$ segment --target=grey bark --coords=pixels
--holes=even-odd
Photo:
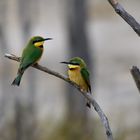
[[[129,14],[117,0],[108,0],[109,2],[112,6],[118,15],[120,15],[132,28],[137,34],[139,37],[140,35],[140,25],[131,14]]]

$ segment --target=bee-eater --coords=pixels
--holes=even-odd
[[[28,67],[33,65],[37,63],[41,57],[43,52],[43,47],[44,41],[53,39],[51,38],[44,38],[39,36],[35,36],[31,38],[24,49],[22,53],[22,56],[20,62],[19,68],[17,73],[17,77],[15,79],[12,83],[12,85],[16,85],[19,86],[20,84],[21,79],[24,72]]]
[[[60,63],[68,64],[68,76],[70,80],[74,82],[79,86],[81,90],[87,92],[91,93],[91,88],[90,83],[89,74],[86,64],[83,59],[82,59],[79,57],[75,57],[69,60],[71,61],[68,62],[62,62]],[[88,102],[87,101],[87,106],[90,107],[90,103]]]

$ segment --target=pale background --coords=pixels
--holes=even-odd
[[[4,53],[12,53],[18,56],[21,55],[22,50],[31,36],[38,35],[45,37],[51,37],[54,39],[45,43],[45,50],[42,58],[40,64],[63,74],[66,74],[66,67],[58,62],[67,61],[70,57],[69,55],[68,44],[67,15],[66,0],[30,0],[31,5],[24,10],[18,4],[19,2],[28,3],[28,0],[0,0],[0,27],[3,32],[0,39],[0,117],[0,140],[15,139],[15,133],[14,126],[15,118],[21,118],[16,116],[16,108],[19,104],[23,105],[19,110],[23,110],[22,112],[26,111],[26,107],[32,109],[27,109],[32,120],[21,117],[28,124],[32,123],[33,127],[32,117],[36,116],[34,122],[38,123],[36,132],[37,131],[36,135],[42,140],[47,138],[47,136],[54,134],[53,129],[62,123],[65,118],[67,110],[66,86],[68,86],[65,82],[52,76],[34,69],[30,68],[26,71],[22,79],[20,87],[12,87],[10,84],[17,74],[18,63],[4,58]],[[93,62],[93,72],[94,78],[91,73],[91,84],[93,91],[94,97],[108,117],[114,136],[116,140],[140,140],[140,96],[130,73],[130,69],[134,65],[140,66],[140,49],[139,45],[140,41],[137,35],[125,21],[115,13],[113,9],[110,5],[107,0],[87,0],[87,12],[88,18],[86,22],[87,37],[89,42],[91,59],[91,65]],[[139,15],[140,11],[140,0],[121,0],[119,1],[124,7],[130,13],[139,21],[140,17]],[[99,129],[98,133],[96,133],[98,139],[105,139],[105,133],[98,116],[95,111],[92,109],[87,111],[89,120],[96,121],[96,125],[92,124],[93,130]],[[30,31],[25,26],[26,31],[22,29],[23,24],[25,20],[28,20],[28,14],[31,21]],[[19,10],[22,10],[26,13],[19,14]],[[28,13],[28,8],[34,10]],[[27,18],[23,16],[25,14]],[[46,128],[48,124],[50,126]]]

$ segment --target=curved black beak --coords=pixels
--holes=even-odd
[[[52,40],[52,38],[45,38],[44,41],[48,40]]]
[[[70,62],[59,62],[65,64],[70,64]]]

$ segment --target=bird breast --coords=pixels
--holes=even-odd
[[[79,85],[82,90],[87,91],[88,91],[88,86],[85,81],[81,74],[80,69],[81,68],[77,68],[75,69],[70,70],[69,68],[68,73],[69,79],[78,85]]]

